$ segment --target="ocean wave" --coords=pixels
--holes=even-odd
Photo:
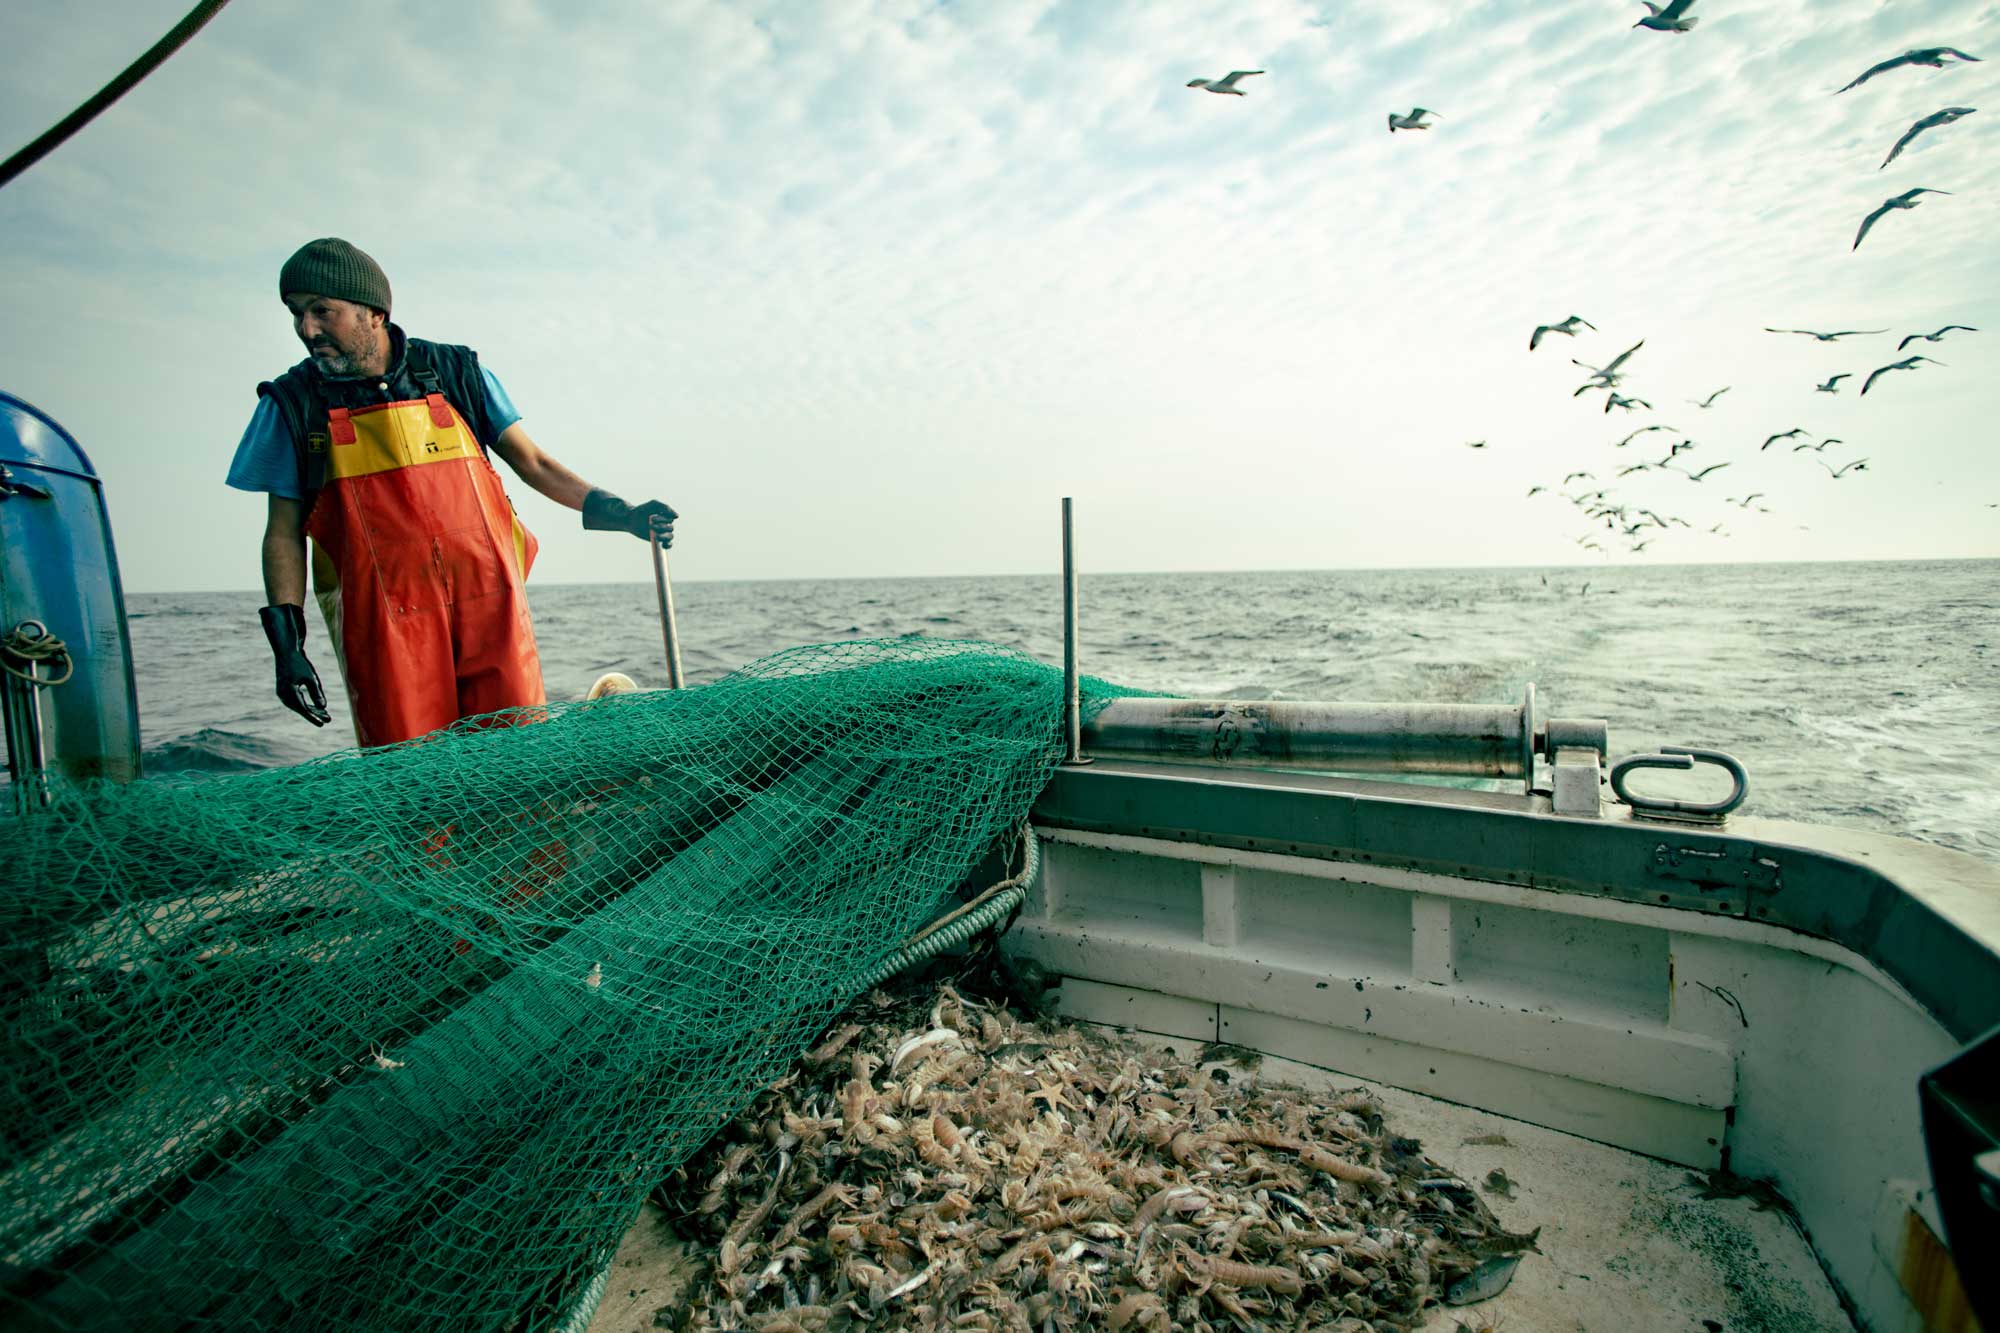
[[[191,733],[147,746],[141,754],[142,771],[149,776],[235,773],[294,764],[308,756],[304,750],[257,736],[215,728],[203,728]]]

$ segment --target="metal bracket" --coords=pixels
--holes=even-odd
[[[1647,870],[1651,878],[1698,886],[1691,890],[1677,888],[1658,896],[1665,905],[1698,907],[1750,916],[1752,897],[1771,894],[1782,888],[1782,868],[1780,862],[1760,851],[1754,844],[1726,842],[1711,846],[1662,842],[1656,845]]]
[[[0,501],[15,497],[46,500],[52,498],[52,493],[47,489],[16,480],[12,472],[4,464],[0,464]]]
[[[27,618],[0,636],[0,665],[7,669],[0,673],[0,717],[3,721],[14,804],[18,812],[51,804],[52,797],[47,778],[46,742],[39,698],[39,691],[63,680],[63,675],[44,680],[39,675],[39,657],[22,655],[52,638],[44,622]]]
[[[1659,753],[1626,756],[1614,762],[1610,770],[1610,784],[1615,794],[1631,808],[1635,816],[1707,824],[1721,824],[1726,815],[1740,806],[1749,793],[1747,775],[1741,763],[1724,752],[1678,746],[1662,746]],[[1626,789],[1626,779],[1632,771],[1643,768],[1689,770],[1696,760],[1717,765],[1731,774],[1734,784],[1731,794],[1718,802],[1693,802],[1634,795]]]
[[[1602,813],[1601,797],[1602,777],[1598,752],[1591,747],[1562,746],[1553,753],[1550,766],[1551,780],[1550,793],[1553,812],[1558,815],[1595,818]]]

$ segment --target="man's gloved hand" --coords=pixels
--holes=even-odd
[[[593,489],[586,495],[582,508],[582,526],[588,530],[624,530],[644,540],[653,535],[650,525],[655,516],[661,520],[660,533],[662,547],[670,547],[672,543],[672,525],[678,513],[664,502],[654,500],[635,506],[603,489]]]
[[[276,659],[276,693],[281,702],[317,727],[325,725],[331,720],[317,673],[303,652],[306,628],[303,608],[296,604],[281,604],[260,608],[260,618]]]

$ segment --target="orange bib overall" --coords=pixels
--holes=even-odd
[[[380,746],[417,737],[474,714],[546,702],[524,585],[538,545],[517,518],[472,428],[440,392],[426,397],[355,409],[332,408],[325,437],[308,436],[307,449],[327,451],[325,479],[305,526],[313,546],[314,587],[341,667],[361,746]]]

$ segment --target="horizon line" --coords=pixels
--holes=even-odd
[[[1635,564],[1411,565],[1124,570],[1079,570],[1079,578],[1295,574],[1331,573],[1506,572],[1664,570],[1734,566],[1748,568],[1801,564],[1838,565],[1969,563],[2000,561],[2000,553],[1989,555],[1834,559],[1808,558],[1737,561],[1718,560]],[[980,572],[945,574],[772,575],[676,580],[677,587],[753,583],[797,582],[802,583],[911,581],[961,579],[1061,579],[1061,569],[1023,572]],[[128,596],[163,596],[243,593],[262,596],[260,588],[185,588],[128,591]],[[590,587],[649,586],[646,579],[607,579],[540,583],[540,587]]]

